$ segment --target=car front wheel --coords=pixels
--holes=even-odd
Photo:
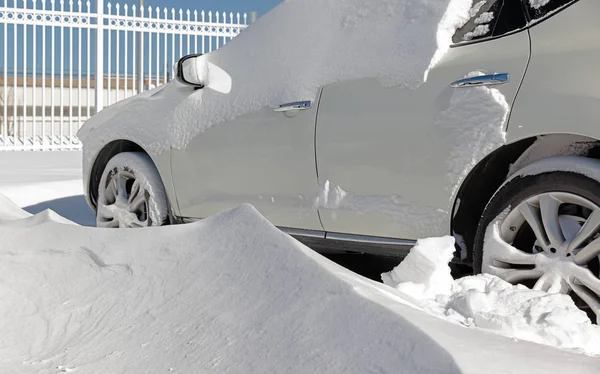
[[[157,170],[149,156],[143,153],[135,152],[119,153],[109,161],[101,178],[98,190],[97,217],[96,222],[98,227],[113,228],[133,228],[153,226],[160,226],[166,223],[168,219],[168,204],[164,187]]]
[[[590,318],[600,321],[600,182],[581,174],[563,171],[557,171],[519,177],[505,184],[493,197],[486,208],[479,224],[474,245],[474,264],[476,272],[490,273],[514,284],[520,283],[537,290],[570,294],[578,306],[587,312]]]

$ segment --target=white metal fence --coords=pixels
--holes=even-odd
[[[140,7],[107,3],[97,0],[95,12],[89,1],[11,0],[12,6],[4,0],[4,5],[0,9],[0,50],[4,52],[0,76],[0,150],[71,149],[81,147],[75,135],[85,120],[105,106],[167,82],[173,77],[173,64],[182,56],[192,53],[207,53],[222,46],[242,31],[248,24],[248,15],[237,13],[184,11],[157,7]]]

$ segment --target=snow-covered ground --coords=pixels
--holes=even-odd
[[[200,222],[187,225],[136,230],[110,230],[76,226],[58,215],[46,212],[31,216],[6,200],[0,200],[0,316],[0,372],[23,373],[79,372],[83,373],[238,372],[285,372],[542,373],[555,372],[598,373],[600,358],[578,353],[594,353],[596,331],[565,298],[509,286],[492,277],[478,277],[452,281],[447,264],[452,238],[422,240],[405,262],[385,277],[387,285],[368,280],[322,257],[273,227],[252,206],[243,206]],[[81,155],[77,152],[57,153],[1,153],[2,175],[0,190],[33,212],[54,206],[69,220],[94,220],[84,203],[78,172]],[[499,335],[515,336],[571,349],[566,350]]]
[[[46,209],[50,209],[67,218],[82,225],[95,226],[95,216],[86,203],[83,194],[82,171],[82,155],[80,151],[65,151],[63,152],[3,152],[0,156],[0,193],[30,213],[38,213]]]

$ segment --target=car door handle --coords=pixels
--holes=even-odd
[[[451,84],[451,88],[460,88],[477,86],[496,85],[503,84],[509,82],[510,77],[508,73],[501,73],[495,74],[486,75],[464,78],[456,81]]]
[[[297,101],[299,102],[294,102],[283,104],[273,109],[276,112],[284,112],[294,110],[305,110],[310,109],[312,105],[312,101]]]

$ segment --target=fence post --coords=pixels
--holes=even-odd
[[[252,24],[256,22],[257,18],[257,12],[255,11],[251,11],[250,14],[250,23]]]
[[[137,54],[137,74],[138,94],[144,92],[144,61],[143,57],[144,51],[144,32],[140,30],[137,34],[138,42],[137,47],[137,51],[132,52]],[[144,16],[144,0],[138,0],[139,16],[141,20]],[[140,22],[140,28],[143,24],[142,20]]]
[[[96,46],[96,63],[95,86],[96,90],[95,97],[96,113],[100,112],[103,108],[104,100],[104,75],[103,71],[104,53],[104,38],[103,40],[104,32],[104,0],[97,0],[97,13]]]

